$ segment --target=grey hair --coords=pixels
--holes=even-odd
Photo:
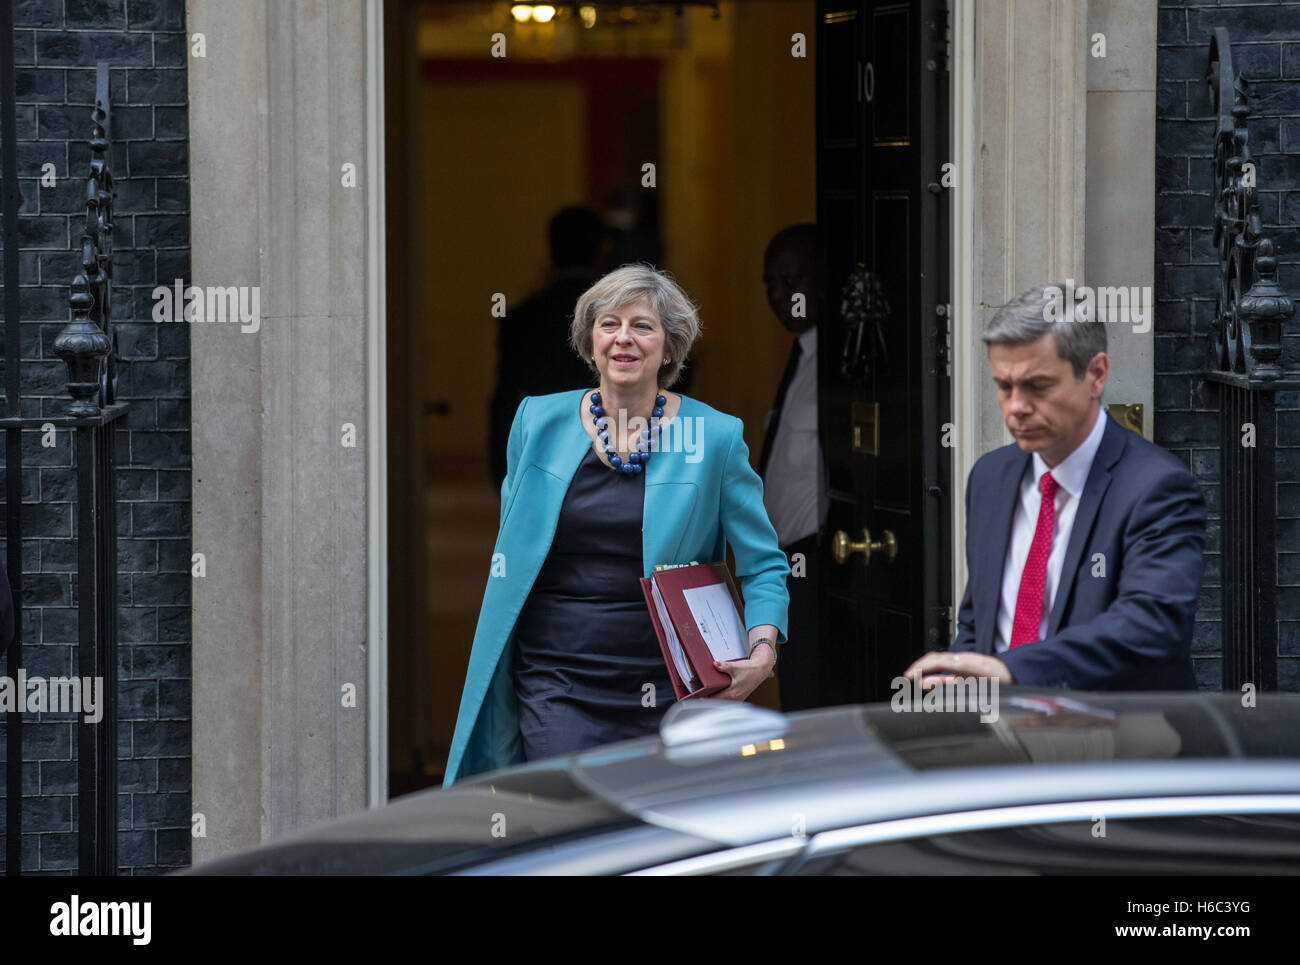
[[[1049,333],[1054,336],[1059,357],[1070,362],[1077,380],[1084,378],[1089,362],[1098,354],[1107,350],[1106,324],[1089,316],[1089,307],[1077,291],[1059,283],[1029,289],[1007,303],[994,314],[981,338],[987,345],[1022,344],[1032,342]]]
[[[595,282],[577,301],[570,333],[570,343],[595,374],[598,370],[593,359],[593,332],[596,319],[603,312],[614,310],[643,297],[648,298],[665,330],[665,356],[671,360],[660,365],[659,384],[668,388],[678,380],[689,352],[700,333],[701,327],[697,308],[669,274],[646,264],[628,264],[612,271]]]

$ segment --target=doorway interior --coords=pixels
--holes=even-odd
[[[649,200],[642,210],[662,246],[662,263],[699,305],[704,333],[693,354],[691,395],[743,419],[751,455],[761,450],[763,421],[781,377],[790,339],[768,309],[761,279],[765,241],[784,226],[816,219],[815,84],[816,0],[765,0],[708,6],[668,4],[596,5],[599,21],[587,27],[581,11],[567,5],[549,22],[517,21],[508,3],[385,3],[389,530],[389,796],[441,782],[498,522],[498,493],[490,468],[487,418],[496,380],[498,320],[490,313],[495,293],[516,306],[548,279],[547,219],[565,205],[585,205],[603,214],[612,188],[632,187]],[[775,707],[778,691],[771,680],[752,699]],[[791,37],[805,35],[804,56],[793,56]]]

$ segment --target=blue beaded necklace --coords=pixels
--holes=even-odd
[[[592,393],[589,408],[594,417],[593,425],[609,459],[609,468],[613,471],[628,475],[642,472],[644,466],[648,463],[654,443],[658,436],[659,428],[659,421],[663,416],[667,399],[661,394],[656,396],[655,402],[650,421],[651,429],[642,429],[635,450],[629,453],[628,460],[624,462],[611,442],[609,430],[610,420],[601,405],[601,394],[597,391]]]

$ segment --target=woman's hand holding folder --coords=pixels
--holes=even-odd
[[[729,688],[712,696],[721,699],[745,700],[765,680],[774,676],[773,668],[777,659],[770,643],[758,643],[748,658],[722,662],[714,660],[714,667],[732,677],[732,682]],[[751,641],[764,638],[775,640],[777,635],[776,626],[755,626],[750,632]]]
[[[756,625],[745,630],[743,604],[725,562],[656,565],[653,576],[640,581],[677,698],[707,696],[744,701],[764,680],[772,677],[776,660],[775,645],[780,633],[775,625]]]

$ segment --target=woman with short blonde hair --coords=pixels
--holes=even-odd
[[[515,414],[508,445],[508,473],[501,490],[501,524],[483,600],[444,783],[511,764],[653,733],[675,696],[640,586],[656,565],[723,560],[730,543],[744,600],[750,656],[718,665],[733,681],[718,697],[743,701],[773,671],[777,645],[785,641],[788,566],[762,502],[762,482],[751,467],[740,420],[668,389],[678,378],[701,328],[697,308],[670,276],[647,265],[627,265],[599,279],[576,302],[570,342],[598,379],[598,387],[524,398]],[[691,452],[660,441],[691,439]]]

